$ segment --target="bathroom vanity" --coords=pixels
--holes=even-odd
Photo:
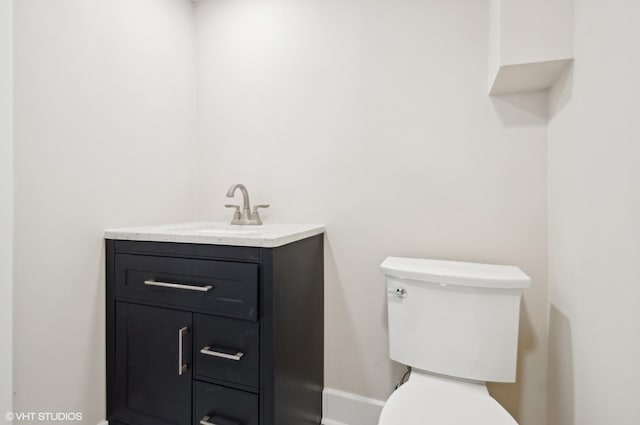
[[[306,225],[235,226],[211,223],[191,224],[106,231],[107,414],[110,425],[288,425],[321,424],[322,410],[324,331],[323,227]]]

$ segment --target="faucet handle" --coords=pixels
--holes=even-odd
[[[259,208],[267,208],[271,206],[268,204],[262,204],[260,205],[255,205],[253,211],[251,215],[251,219],[255,222],[256,225],[261,225],[263,224],[259,214],[258,211]]]
[[[227,204],[226,203],[225,208],[235,208],[234,215],[234,219],[237,218],[238,218],[241,216],[241,212],[240,207],[239,205]]]
[[[257,210],[260,208],[269,208],[270,206],[270,204],[258,204],[260,205],[255,205],[253,211],[254,214],[258,212]]]

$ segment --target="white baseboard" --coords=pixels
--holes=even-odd
[[[329,388],[325,388],[323,392],[323,425],[377,425],[378,421],[384,402],[382,401],[353,394]]]
[[[378,421],[384,402],[382,401],[353,394],[346,392],[328,388],[325,388],[323,392],[323,425],[377,425]],[[108,421],[103,421],[96,425],[108,425]]]
[[[348,425],[341,422],[339,422],[329,419],[323,418],[322,423],[322,425]]]

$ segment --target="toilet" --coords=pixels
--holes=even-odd
[[[378,425],[518,425],[513,418],[488,392],[485,382],[515,382],[520,302],[522,291],[530,286],[531,279],[517,267],[413,258],[387,257],[380,266],[386,277],[388,309],[390,359],[411,367],[411,373],[407,383],[398,388],[390,397],[382,410]]]

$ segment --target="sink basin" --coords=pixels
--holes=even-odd
[[[208,234],[219,234],[230,235],[237,234],[239,235],[256,234],[263,232],[268,228],[264,225],[260,226],[242,225],[227,225],[220,223],[211,223],[209,224],[204,224],[202,228],[195,228],[191,230],[197,233]]]

